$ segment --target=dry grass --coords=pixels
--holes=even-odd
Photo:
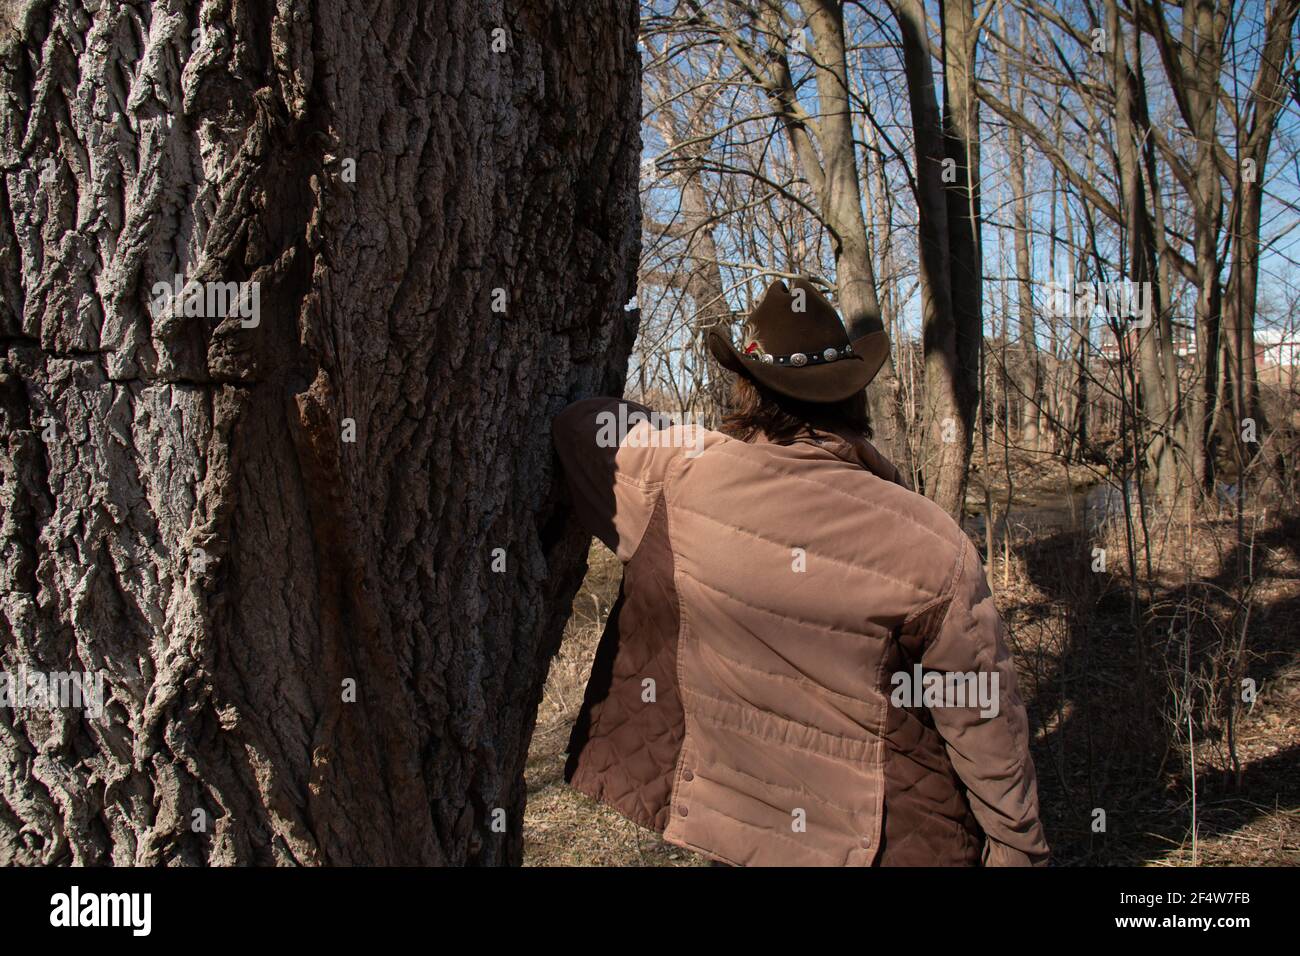
[[[1255,587],[1247,593],[1239,577],[1232,519],[1193,516],[1190,527],[1178,517],[1153,512],[1148,522],[1152,571],[1148,581],[1140,550],[1138,601],[1130,601],[1126,545],[1120,524],[1110,524],[1093,541],[1076,533],[1023,533],[1014,540],[1009,568],[996,558],[990,575],[1011,634],[1024,696],[1037,731],[1034,749],[1045,821],[1058,863],[1176,865],[1296,865],[1300,860],[1300,678],[1295,622],[1300,614],[1300,527],[1295,518],[1265,518],[1254,532]],[[1108,574],[1093,574],[1083,558],[1098,543],[1107,548]],[[1243,675],[1255,681],[1258,695],[1252,705],[1241,703],[1239,681]],[[1107,811],[1107,832],[1092,833],[1092,810],[1099,806]],[[1193,791],[1197,819],[1193,849]],[[1229,747],[1229,715],[1236,745]],[[1139,655],[1137,632],[1146,640]]]

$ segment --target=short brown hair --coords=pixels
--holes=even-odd
[[[791,440],[811,427],[849,429],[871,439],[872,431],[865,391],[858,392],[846,399],[830,403],[818,403],[803,401],[783,395],[755,382],[746,375],[736,374],[727,410],[723,417],[721,429],[724,433],[746,442],[764,436],[769,440],[778,443]]]

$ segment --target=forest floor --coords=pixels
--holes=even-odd
[[[1231,514],[1171,515],[1154,508],[1147,514],[1147,549],[1137,548],[1137,597],[1133,600],[1124,523],[1112,519],[1088,530],[1061,520],[999,522],[989,579],[1006,625],[1031,723],[1043,821],[1057,865],[1300,865],[1300,516],[1263,512],[1244,521],[1241,548]],[[704,866],[703,858],[669,844],[563,784],[564,751],[604,622],[616,596],[622,569],[609,550],[595,543],[561,650],[552,664],[527,764],[526,865]],[[1253,704],[1230,692],[1244,678],[1254,682]],[[1093,572],[1094,547],[1106,548],[1107,571]],[[984,533],[976,518],[967,524],[983,551]],[[1242,588],[1246,567],[1253,567],[1254,587]],[[1104,810],[1105,831],[1096,833],[1098,810]],[[1195,746],[1188,747],[1189,711]]]

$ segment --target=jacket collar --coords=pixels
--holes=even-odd
[[[910,485],[898,468],[883,455],[864,435],[845,429],[831,429],[810,426],[794,437],[783,440],[780,444],[806,443],[819,448],[845,461],[859,465],[884,480],[893,482],[910,490]],[[771,439],[764,435],[763,440],[771,443]]]

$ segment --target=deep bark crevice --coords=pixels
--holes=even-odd
[[[107,698],[104,712],[5,710],[0,718],[0,863],[506,863],[520,860],[524,761],[547,666],[582,574],[586,543],[561,503],[548,420],[571,397],[620,390],[637,317],[622,306],[633,294],[638,247],[639,71],[634,7],[612,0],[571,7],[535,0],[503,14],[465,0],[412,11],[394,0],[369,8],[362,31],[346,3],[155,2],[137,8],[106,0],[94,12],[36,3],[0,57],[0,227],[0,546],[7,556],[0,591],[0,665],[101,669]],[[151,315],[151,288],[176,274],[206,282],[259,282],[260,323]],[[493,26],[511,32],[509,54],[489,51]],[[496,547],[508,554],[505,574],[490,570]],[[496,810],[505,810],[506,833],[491,829]],[[503,288],[507,314],[492,309]]]

